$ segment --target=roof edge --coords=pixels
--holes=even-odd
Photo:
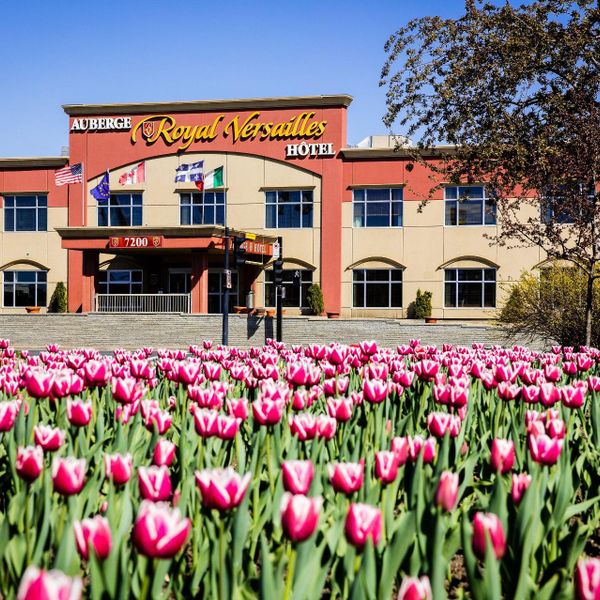
[[[405,158],[413,156],[416,151],[420,152],[422,156],[434,158],[443,155],[448,155],[453,154],[456,150],[456,146],[446,145],[442,145],[424,149],[418,149],[414,147],[384,148],[364,148],[348,147],[340,149],[340,152],[344,158],[353,159],[400,158]]]
[[[66,165],[69,161],[69,157],[61,156],[56,156],[52,157],[0,157],[0,168],[29,168],[52,167],[61,167]]]
[[[156,112],[185,112],[256,109],[296,107],[326,107],[337,106],[348,107],[353,99],[351,95],[332,95],[260,98],[184,101],[99,104],[68,104],[62,105],[63,110],[70,116],[91,115],[112,115],[116,114],[127,115],[142,114]]]

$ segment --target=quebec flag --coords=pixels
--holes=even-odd
[[[198,162],[187,164],[183,164],[177,167],[176,170],[175,182],[195,182],[203,180],[203,161],[198,161]]]

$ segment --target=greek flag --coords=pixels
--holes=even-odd
[[[176,170],[175,182],[192,182],[203,181],[203,161],[198,161],[198,162],[187,164],[183,164],[177,167]]]

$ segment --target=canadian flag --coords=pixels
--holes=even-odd
[[[120,185],[128,185],[140,183],[145,183],[145,162],[141,162],[134,167],[128,172],[120,176],[118,181]]]

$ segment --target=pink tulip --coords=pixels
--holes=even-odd
[[[91,401],[85,402],[79,399],[67,399],[67,417],[70,423],[75,426],[80,427],[88,425],[92,416],[92,405]]]
[[[346,536],[349,542],[358,548],[363,548],[366,543],[370,536],[373,546],[377,545],[380,541],[382,530],[382,515],[380,509],[367,504],[356,503],[352,503],[349,507],[346,518],[345,525]]]
[[[282,480],[285,490],[294,494],[307,494],[310,488],[314,474],[314,468],[313,463],[309,460],[290,460],[282,462]]]
[[[89,387],[102,387],[106,385],[110,376],[110,372],[107,363],[97,360],[89,360],[82,366],[84,376],[86,383]]]
[[[49,397],[51,393],[53,378],[52,374],[41,370],[30,370],[25,379],[26,389],[30,396],[40,399]]]
[[[74,495],[79,493],[82,489],[84,484],[86,471],[86,460],[70,456],[65,458],[57,457],[53,458],[51,472],[54,490],[63,495]]]
[[[528,438],[530,454],[534,461],[544,465],[552,465],[556,463],[563,447],[564,439],[552,438],[544,434],[535,436],[529,434]]]
[[[18,406],[16,402],[12,401],[4,401],[0,403],[0,432],[10,431],[14,425],[17,417],[18,411]]]
[[[96,517],[73,522],[73,524],[77,548],[81,556],[88,561],[90,546],[95,554],[100,560],[104,560],[110,553],[112,545],[112,537],[108,521],[104,516],[97,515]]]
[[[583,558],[578,561],[575,571],[574,581],[575,585],[575,596],[577,600],[598,600],[600,597],[600,558]]]
[[[133,540],[140,553],[150,558],[172,558],[185,544],[191,530],[191,521],[187,518],[182,519],[180,511],[176,508],[171,508],[165,503],[155,503],[145,500],[141,504],[133,529]]]
[[[127,453],[126,455],[114,454],[111,455],[107,454],[104,455],[105,471],[105,475],[107,479],[111,479],[117,485],[123,485],[130,479],[133,471],[133,460],[131,454]]]
[[[523,495],[529,486],[532,480],[532,476],[526,473],[517,474],[513,473],[512,477],[511,496],[512,500],[515,505],[519,504],[521,500]]]
[[[420,436],[418,435],[408,439],[408,444],[409,456],[412,462],[417,462],[420,453],[423,452],[423,463],[426,464],[433,462],[437,454],[437,445],[436,438],[432,437],[425,440]]]
[[[497,439],[492,440],[490,464],[493,470],[504,474],[511,470],[515,461],[515,452],[513,440]]]
[[[282,526],[286,535],[293,542],[300,542],[305,540],[313,534],[317,527],[320,513],[323,501],[321,497],[311,498],[301,494],[294,495],[286,491],[282,496],[281,505],[281,518]]]
[[[15,468],[18,475],[24,480],[28,482],[34,481],[40,474],[43,468],[43,462],[44,456],[43,449],[39,446],[28,446],[26,447],[19,447],[17,451],[16,463]]]
[[[398,461],[398,465],[404,465],[408,459],[409,453],[409,441],[407,437],[393,437],[391,445],[391,450],[396,454]]]
[[[251,480],[251,474],[247,473],[242,478],[233,468],[229,467],[226,469],[206,469],[202,471],[196,471],[195,478],[202,497],[203,504],[209,508],[214,508],[220,511],[226,511],[236,507],[241,503]]]
[[[545,431],[550,437],[555,438],[564,438],[566,433],[566,429],[565,422],[561,419],[551,419],[546,422]]]
[[[275,425],[281,421],[285,407],[285,399],[278,397],[275,398],[261,397],[252,403],[252,410],[254,418],[260,425]]]
[[[458,498],[459,486],[459,478],[457,474],[447,471],[442,472],[437,488],[435,499],[437,505],[447,512],[452,512],[456,506]]]
[[[473,550],[478,557],[483,560],[486,552],[486,538],[490,539],[496,559],[501,559],[505,553],[506,547],[506,541],[503,526],[497,515],[493,513],[487,513],[479,512],[475,514],[473,521],[473,531],[472,544]]]
[[[372,403],[380,403],[384,401],[388,394],[388,385],[387,380],[383,381],[375,379],[364,379],[362,389],[365,399]]]
[[[338,421],[345,422],[351,418],[354,406],[354,403],[351,398],[343,397],[331,397],[327,399],[327,409],[329,416],[334,418]]]
[[[36,425],[34,428],[34,437],[36,444],[40,446],[47,451],[54,451],[61,447],[64,443],[66,438],[66,433],[58,428],[52,428],[51,426],[41,425]]]
[[[419,379],[425,380],[429,380],[433,379],[438,372],[440,364],[432,360],[423,360],[414,364],[413,370]]]
[[[229,415],[244,421],[248,418],[248,399],[243,397],[242,398],[232,399],[227,399],[226,404]]]
[[[561,398],[564,405],[569,408],[579,408],[583,406],[585,399],[587,385],[586,387],[572,385],[568,385],[561,388],[560,389]]]
[[[333,439],[336,431],[337,426],[337,422],[335,418],[330,417],[322,414],[317,416],[316,422],[317,426],[317,437],[329,440]]]
[[[295,415],[290,415],[289,420],[289,425],[292,435],[297,436],[300,441],[312,440],[316,436],[317,430],[317,423],[315,415],[306,412],[304,413],[299,413]]]
[[[122,378],[112,377],[112,394],[114,399],[118,402],[129,404],[136,402],[142,398],[144,391],[142,384],[138,382],[135,378],[129,377]]]
[[[241,419],[226,415],[219,414],[216,423],[216,435],[223,440],[230,440],[234,439],[239,429]]]
[[[82,582],[80,578],[76,577],[72,578],[57,570],[44,571],[35,566],[30,565],[26,570],[21,580],[17,594],[17,600],[80,600],[82,592]]]
[[[544,382],[539,385],[540,394],[539,392],[539,399],[541,403],[545,406],[551,406],[560,400],[560,392],[558,388],[551,382]]]
[[[429,578],[426,575],[419,578],[415,577],[405,577],[402,581],[397,598],[397,600],[432,600],[432,592]]]
[[[337,463],[328,465],[328,472],[331,484],[336,491],[349,495],[357,491],[362,485],[364,477],[364,460],[362,459],[357,463]]]
[[[138,479],[140,494],[144,500],[159,501],[165,501],[170,499],[172,495],[172,486],[169,471],[166,465],[160,466],[138,467]]]
[[[441,439],[448,432],[451,437],[457,437],[460,432],[461,422],[459,417],[447,413],[437,412],[433,412],[428,415],[427,420],[427,424],[430,434]]]
[[[397,454],[393,451],[388,451],[382,450],[375,453],[375,475],[381,480],[384,485],[391,483],[395,480],[398,472],[399,462]]]
[[[193,411],[194,422],[196,433],[202,437],[210,437],[218,434],[218,426],[217,422],[219,414],[213,410],[195,408]]]
[[[154,448],[153,455],[153,465],[170,467],[174,459],[176,447],[174,443],[166,439],[163,438],[158,440]]]
[[[145,422],[146,429],[152,432],[155,428],[159,435],[164,435],[170,427],[172,423],[172,417],[169,411],[156,409],[149,412]]]

